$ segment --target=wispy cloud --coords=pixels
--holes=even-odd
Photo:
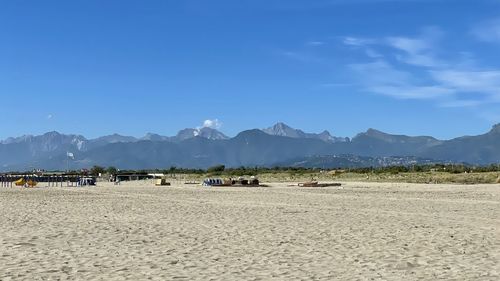
[[[382,60],[378,60],[378,61],[366,63],[356,64],[350,64],[349,68],[359,74],[359,76],[363,78],[362,82],[366,85],[398,85],[412,83],[413,78],[411,74],[407,72],[395,69],[392,65]]]
[[[375,44],[377,41],[373,39],[364,38],[352,37],[344,37],[342,41],[343,41],[343,43],[347,45],[359,47],[363,47],[368,45]]]
[[[219,129],[222,127],[222,122],[221,122],[217,119],[208,119],[204,121],[201,127],[198,127],[198,129],[204,128]]]
[[[466,71],[446,70],[441,71],[432,71],[430,72],[436,81],[462,91],[477,92],[483,92],[500,93],[500,71]]]
[[[500,70],[488,69],[478,66],[473,54],[469,52],[463,52],[456,54],[455,59],[445,59],[439,55],[444,32],[435,27],[424,29],[419,36],[414,37],[408,36],[395,36],[380,38],[358,38],[353,36],[342,38],[343,44],[363,51],[368,61],[363,63],[349,64],[348,68],[354,73],[364,90],[400,99],[422,99],[435,100],[439,106],[448,107],[473,107],[483,104],[500,103]],[[383,57],[377,49],[385,50]],[[373,52],[381,55],[374,57]]]
[[[473,27],[471,31],[472,34],[479,40],[485,42],[496,43],[500,43],[500,18],[489,20],[480,23]]]
[[[375,58],[380,58],[384,56],[379,52],[375,51],[374,49],[369,47],[371,45],[378,44],[377,40],[369,38],[346,37],[341,38],[341,39],[343,43],[344,44],[351,47],[355,49],[363,49],[365,53],[368,57]]]
[[[374,59],[383,57],[384,56],[380,53],[370,48],[366,48],[365,50],[365,54],[369,57]]]
[[[326,44],[326,42],[320,41],[308,41],[307,43],[306,41],[306,46],[308,46],[317,47],[322,46]]]
[[[434,67],[446,67],[445,63],[439,60],[432,52],[432,47],[426,45],[430,42],[420,39],[416,39],[401,37],[393,37],[387,39],[390,46],[401,51],[403,54],[395,54],[396,59],[401,62],[408,64],[417,66]]]
[[[441,103],[440,106],[443,107],[474,107],[478,106],[482,104],[482,102],[477,100],[449,100],[451,101],[446,101]]]
[[[358,64],[349,65],[349,68],[355,72],[357,76],[362,78],[361,82],[364,86],[365,90],[371,92],[393,97],[400,99],[440,99],[448,96],[453,95],[454,91],[447,87],[436,84],[434,85],[425,84],[409,72],[396,69],[395,67],[383,60],[370,63]]]

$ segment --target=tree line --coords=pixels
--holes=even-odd
[[[420,165],[375,167],[341,168],[326,169],[322,168],[290,167],[261,167],[257,166],[251,167],[247,167],[243,166],[234,168],[229,168],[224,165],[218,165],[210,167],[206,169],[194,169],[177,167],[173,166],[165,169],[121,170],[113,166],[105,167],[96,165],[89,169],[68,171],[67,173],[85,175],[100,176],[131,173],[136,174],[144,174],[153,173],[169,175],[176,174],[184,174],[218,176],[256,176],[261,174],[278,173],[285,173],[297,175],[335,171],[362,174],[379,174],[388,173],[392,174],[405,173],[436,172],[441,172],[453,174],[468,173],[500,172],[500,164],[495,164],[480,166],[476,166],[464,164],[424,164]],[[9,172],[12,173],[28,174],[32,172]]]
[[[443,172],[452,174],[467,173],[496,172],[500,172],[500,164],[495,164],[484,166],[476,166],[461,164],[426,164],[422,165],[400,166],[374,167],[367,167],[340,169],[326,169],[316,168],[294,167],[246,167],[228,168],[223,165],[218,165],[205,169],[196,169],[182,168],[173,166],[167,169],[133,170],[119,170],[115,167],[108,167],[94,166],[89,170],[89,174],[96,176],[105,174],[112,175],[120,173],[133,173],[144,174],[148,173],[175,174],[216,175],[239,176],[255,176],[260,174],[277,173],[303,174],[336,171],[364,174],[371,173],[377,174],[388,173],[392,174],[405,173],[434,172]]]

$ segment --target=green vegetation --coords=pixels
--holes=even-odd
[[[207,169],[207,173],[209,174],[216,175],[221,175],[225,170],[225,165],[216,165],[218,166],[214,166]]]
[[[164,170],[160,169],[140,172],[163,173],[174,179],[184,179],[201,180],[206,177],[222,177],[226,178],[244,176],[258,176],[261,181],[266,182],[299,182],[312,180],[327,181],[354,181],[387,182],[428,183],[445,183],[468,184],[495,183],[499,177],[500,173],[500,165],[480,166],[473,166],[449,164],[436,164],[430,165],[398,166],[359,168],[340,170],[328,170],[311,168],[289,167],[275,167],[271,168],[261,167],[249,167],[227,168],[222,165],[215,166],[206,170],[198,169],[187,169],[174,167]],[[138,172],[140,171],[126,171],[129,172]]]
[[[440,172],[453,174],[468,173],[500,172],[500,165],[478,166],[471,166],[460,164],[434,164],[432,165],[425,165],[403,166],[394,166],[374,168],[373,167],[367,168],[362,168],[348,169],[347,171],[355,173],[374,173],[378,174],[387,173],[393,174],[404,173],[429,172]]]
[[[438,184],[443,183],[466,184],[484,184],[495,183],[500,175],[500,172],[483,172],[465,173],[457,174],[459,173],[437,172],[405,172],[396,174],[390,173],[368,173],[364,174],[356,173],[347,173],[339,175],[336,179],[340,181],[356,181],[379,182],[396,182],[415,183]]]
[[[95,176],[99,176],[99,174],[104,174],[106,170],[105,169],[104,167],[98,166],[93,166],[90,170],[90,175]]]
[[[108,167],[106,170],[106,173],[109,175],[114,175],[118,173],[118,169],[116,167],[110,166],[112,167]]]
[[[214,166],[207,169],[189,169],[174,167],[166,169],[142,170],[119,170],[114,167],[105,168],[96,165],[90,169],[89,174],[95,176],[108,174],[127,173],[139,174],[156,173],[164,174],[173,179],[200,180],[207,177],[214,177],[233,178],[243,176],[258,176],[262,182],[299,182],[312,180],[325,181],[353,181],[386,182],[429,183],[448,183],[465,184],[498,183],[500,179],[500,165],[478,166],[471,166],[459,164],[434,164],[430,165],[396,166],[341,169],[329,170],[313,168],[289,167],[249,167],[227,168],[223,165]],[[85,173],[75,171],[72,173]]]

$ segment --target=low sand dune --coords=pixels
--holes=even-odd
[[[310,188],[286,187],[286,183],[264,188],[207,188],[196,186],[155,187],[145,182],[80,188],[40,188],[36,189],[0,188],[0,280],[276,280],[500,280],[500,189],[499,185],[471,186],[355,183],[345,183],[343,188]]]

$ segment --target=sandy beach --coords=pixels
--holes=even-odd
[[[155,187],[149,182],[131,182],[116,186],[103,182],[96,187],[74,188],[0,188],[0,280],[371,280],[500,280],[500,185],[429,185],[390,183],[344,183],[342,188],[308,188],[288,187],[283,183],[264,188],[243,188],[229,187],[207,188],[199,186],[175,185],[171,187]]]

